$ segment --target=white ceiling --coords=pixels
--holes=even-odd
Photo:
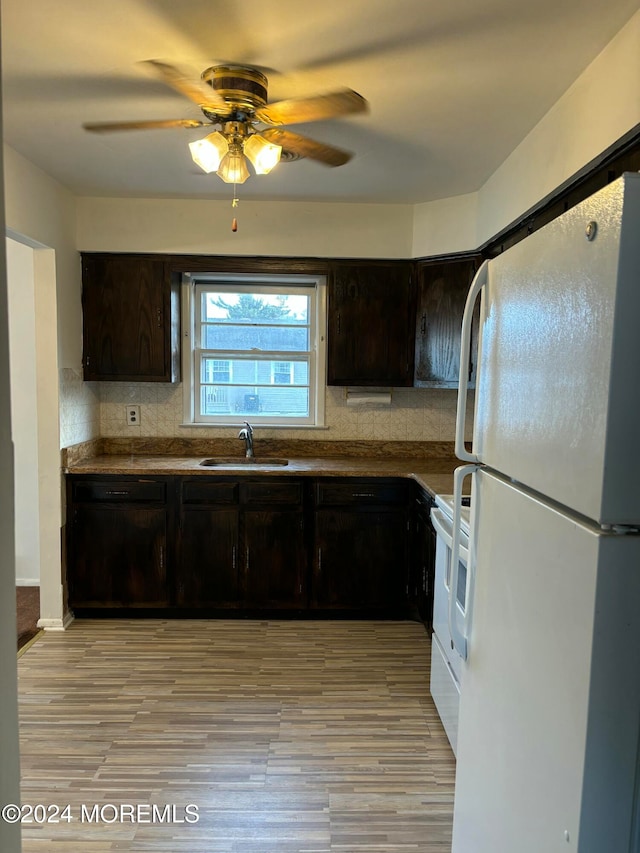
[[[308,159],[280,165],[270,176],[250,177],[241,189],[241,198],[414,203],[476,191],[639,7],[639,0],[453,0],[324,0],[313,4],[292,0],[122,0],[2,0],[3,132],[6,142],[78,195],[230,198],[231,189],[214,175],[205,175],[190,159],[187,143],[204,135],[203,130],[158,130],[95,135],[82,130],[82,122],[174,118],[203,118],[197,106],[157,81],[138,61],[153,58],[173,63],[196,78],[203,69],[220,62],[254,64],[268,69],[270,101],[351,87],[369,100],[370,114],[291,127],[296,131],[355,153],[349,164],[332,170]]]

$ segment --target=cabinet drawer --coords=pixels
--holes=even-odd
[[[302,501],[302,483],[283,483],[269,480],[270,481],[242,483],[242,499],[245,504],[292,504],[299,505]]]
[[[236,504],[238,501],[238,483],[232,482],[209,482],[205,480],[185,481],[182,486],[182,503],[203,503]]]
[[[378,480],[374,481],[335,482],[329,481],[316,483],[316,504],[320,506],[343,505],[378,505],[382,504],[395,505],[405,504],[407,500],[407,487],[405,483]]]
[[[128,502],[164,502],[166,498],[166,486],[164,482],[151,481],[88,480],[73,482],[73,497],[75,501]]]

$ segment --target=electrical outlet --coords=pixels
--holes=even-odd
[[[126,407],[126,421],[128,425],[136,426],[140,425],[140,407],[137,403]]]

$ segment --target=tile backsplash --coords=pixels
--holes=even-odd
[[[325,430],[287,428],[285,437],[312,440],[349,440],[450,441],[454,440],[457,391],[448,389],[393,389],[391,404],[386,406],[371,404],[360,406],[346,406],[346,388],[331,387],[327,389]],[[84,383],[96,386],[100,404],[99,435],[106,437],[138,437],[143,436],[205,438],[230,437],[236,427],[182,427],[183,411],[182,385],[147,383]],[[138,404],[140,408],[140,425],[128,426],[124,415],[128,404]],[[258,426],[264,437],[283,437],[283,430]],[[469,415],[472,414],[472,392],[469,393]],[[78,440],[94,437],[87,435]]]
[[[60,447],[66,447],[98,437],[100,433],[100,390],[97,382],[83,382],[82,371],[69,368],[59,369],[59,391]]]

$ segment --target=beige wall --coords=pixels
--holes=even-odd
[[[60,367],[79,368],[81,363],[81,315],[80,298],[81,276],[80,260],[76,249],[76,200],[70,192],[11,148],[5,145],[4,150],[5,174],[5,212],[7,228],[30,241],[55,250],[57,289],[58,339],[58,359]]]
[[[149,252],[223,255],[227,254],[281,256],[405,258],[411,256],[413,206],[409,205],[378,205],[331,203],[275,202],[242,202],[235,212],[227,201],[207,200],[79,198],[77,244],[81,251]],[[238,232],[230,231],[233,216],[238,217]]]
[[[17,696],[15,577],[14,526],[14,474],[10,411],[11,406],[8,331],[9,333],[5,241],[0,239],[0,414],[0,505],[3,509],[0,513],[0,761],[0,804],[20,803],[19,782],[20,778]],[[0,820],[0,849],[5,853],[20,853],[20,826]],[[0,194],[3,186],[2,157],[0,153]],[[0,227],[4,232],[4,213],[0,208]]]
[[[530,208],[577,172],[640,122],[640,11],[638,11],[593,61],[505,161],[475,193],[416,205],[414,215],[412,256],[419,257],[475,249],[527,212]]]
[[[40,539],[38,526],[34,522],[34,508],[38,506],[38,452],[36,368],[35,291],[34,276],[34,249],[9,238],[6,242],[9,319],[10,372],[11,382],[11,419],[15,469],[21,473],[14,484],[16,584],[38,584],[40,576]]]
[[[33,516],[39,518],[41,625],[61,628],[63,615],[60,548],[63,514],[59,447],[71,443],[70,438],[84,440],[96,434],[99,428],[99,401],[94,387],[81,382],[81,287],[79,255],[75,246],[76,206],[72,194],[9,147],[4,145],[5,169],[5,213],[7,229],[11,237],[33,250],[34,321],[37,341],[36,355],[38,504]],[[60,430],[60,424],[76,423],[79,417],[84,418],[81,430]],[[66,414],[71,410],[79,413],[70,418]]]
[[[524,213],[640,122],[640,10],[594,60],[479,191],[477,242],[482,244]]]
[[[471,250],[478,246],[477,227],[477,217],[478,193],[470,193],[465,195],[418,204],[414,207],[412,257],[420,258]]]

